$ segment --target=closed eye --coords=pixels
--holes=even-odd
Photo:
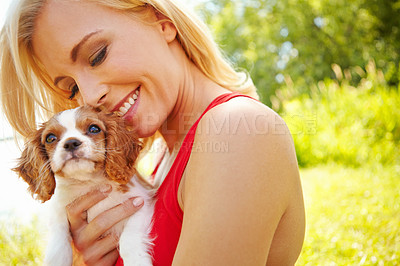
[[[71,90],[70,88],[71,93],[68,99],[72,100],[76,95],[79,91],[79,88],[77,84],[73,84],[75,85],[71,86]]]
[[[92,56],[89,59],[90,66],[94,67],[100,64],[105,60],[107,53],[107,46],[104,46]]]

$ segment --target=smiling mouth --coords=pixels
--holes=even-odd
[[[136,102],[139,97],[140,93],[140,85],[134,92],[131,96],[129,96],[117,111],[114,111],[114,115],[115,114],[121,117],[125,115],[128,111]]]

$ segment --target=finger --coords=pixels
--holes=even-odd
[[[81,227],[87,223],[86,218],[86,211],[91,207],[105,198],[106,198],[108,194],[111,190],[111,186],[102,187],[93,190],[81,196],[76,199],[71,203],[66,206],[67,216],[70,223],[71,231],[73,231]]]
[[[115,265],[116,262],[119,256],[119,253],[117,249],[115,249],[104,256],[98,264],[95,265],[99,265],[106,266],[111,265]]]
[[[132,198],[118,205],[117,205],[110,209],[105,211],[97,216],[89,223],[85,229],[85,232],[82,232],[83,237],[89,244],[98,238],[98,236],[102,235],[115,224],[132,215],[143,206],[143,198]]]
[[[105,237],[97,241],[85,251],[84,258],[86,264],[91,265],[110,265],[106,262],[114,259],[114,263],[118,257],[118,237],[112,234],[110,234]]]

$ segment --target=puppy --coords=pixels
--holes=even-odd
[[[136,159],[141,148],[140,142],[133,132],[127,130],[123,120],[116,115],[98,111],[86,106],[61,112],[42,125],[28,140],[17,167],[13,169],[29,184],[29,189],[33,196],[44,202],[50,199],[50,237],[45,259],[46,265],[72,265],[72,254],[70,230],[66,212],[66,206],[78,197],[106,183],[112,186],[112,191],[107,198],[98,203],[87,211],[87,217],[88,223],[102,212],[132,197],[142,197],[144,201],[144,206],[132,216],[120,222],[105,234],[113,234],[120,236],[119,245],[120,253],[125,265],[152,265],[150,250],[152,241],[149,236],[154,205],[153,198],[154,192],[148,184],[136,173],[134,165]]]

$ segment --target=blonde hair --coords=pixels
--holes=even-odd
[[[0,66],[1,70],[0,75],[1,97],[4,114],[11,125],[20,135],[27,137],[36,127],[38,116],[45,118],[57,112],[77,106],[76,101],[67,100],[68,96],[62,91],[56,88],[42,65],[35,57],[32,46],[32,38],[35,21],[47,0],[20,0],[9,15],[1,32],[0,39]],[[173,0],[86,0],[118,10],[131,13],[135,15],[151,6],[156,11],[168,18],[175,26],[178,32],[177,38],[189,59],[210,79],[229,90],[243,93],[258,99],[256,89],[247,73],[243,72],[237,72],[223,55],[211,35],[205,24],[189,11],[180,6]]]

